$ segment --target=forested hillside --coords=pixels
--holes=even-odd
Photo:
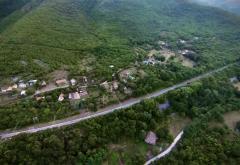
[[[0,164],[137,164],[142,164],[168,147],[176,135],[184,129],[184,136],[175,150],[167,157],[156,163],[163,164],[240,164],[239,119],[234,126],[229,116],[225,117],[226,113],[240,110],[240,71],[239,67],[240,51],[240,17],[215,7],[200,5],[189,0],[0,0],[0,131],[17,130],[27,126],[35,132],[33,125],[53,121],[71,116],[73,118],[94,116],[98,113],[106,113],[105,108],[117,105],[123,107],[136,97],[144,96],[147,98],[151,92],[159,90],[176,89],[155,99],[149,99],[124,110],[117,112],[110,108],[111,114],[82,122],[73,126],[56,129],[49,129],[45,131],[31,134],[23,134],[6,140],[0,139]],[[155,132],[156,140],[154,145],[147,144],[145,137],[151,132]],[[192,78],[200,75],[207,72],[208,77],[195,82]],[[175,88],[179,83],[184,81],[187,87]],[[210,72],[218,67],[218,72]]]
[[[208,5],[221,8],[230,12],[232,12],[236,14],[240,15],[240,1],[238,0],[191,0],[189,1],[197,2],[204,5]]]
[[[34,59],[40,59],[49,66],[51,70],[60,68],[64,65],[67,69],[75,73],[82,75],[84,71],[79,71],[84,59],[90,59],[95,63],[94,67],[90,62],[91,67],[90,74],[107,77],[117,70],[129,66],[130,63],[136,62],[138,58],[133,49],[145,43],[153,44],[161,38],[166,40],[174,46],[174,41],[181,38],[185,39],[189,39],[196,36],[202,38],[201,42],[195,48],[200,56],[199,67],[204,68],[221,64],[225,62],[233,60],[237,57],[236,53],[239,49],[239,18],[231,16],[224,12],[200,6],[183,1],[167,0],[133,1],[123,0],[45,0],[39,6],[35,8],[9,26],[2,26],[6,27],[0,36],[0,58],[1,76],[10,76],[24,73],[26,75],[32,74],[38,76],[45,72],[47,73],[50,71],[34,63]],[[109,71],[108,66],[112,64],[116,65],[114,70]],[[15,67],[7,67],[10,65]]]

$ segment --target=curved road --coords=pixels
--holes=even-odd
[[[18,130],[8,131],[1,132],[0,135],[1,139],[4,139],[13,137],[23,133],[33,133],[46,130],[48,129],[57,128],[70,125],[86,120],[109,114],[116,111],[126,108],[130,107],[140,102],[145,99],[154,98],[167,93],[178,88],[186,86],[193,82],[207,77],[217,72],[219,72],[235,64],[236,63],[234,63],[212,71],[206,73],[196,77],[183,82],[170,87],[165,89],[159,90],[150,94],[137,98],[133,98],[120,103],[109,106],[99,110],[100,111],[94,112],[90,112],[86,114],[82,114],[56,121],[43,124],[40,124]]]
[[[177,136],[169,147],[164,151],[160,153],[160,154],[153,158],[147,161],[144,165],[149,165],[155,161],[156,161],[166,156],[174,149],[178,142],[182,137],[184,132],[182,130]]]

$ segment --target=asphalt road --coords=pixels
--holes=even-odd
[[[194,82],[207,77],[217,72],[219,72],[234,64],[230,64],[221,68],[211,71],[196,77],[183,82],[172,86],[168,88],[160,90],[157,91],[139,98],[133,98],[120,103],[109,106],[99,110],[100,111],[94,112],[90,112],[86,114],[82,115],[78,115],[60,120],[43,124],[40,124],[25,128],[17,130],[7,131],[0,132],[0,135],[1,139],[11,138],[20,134],[27,133],[33,133],[42,131],[54,128],[57,128],[70,125],[75,124],[82,121],[106,115],[119,110],[130,107],[140,102],[145,99],[147,99],[154,98],[167,93],[178,88],[186,86]]]

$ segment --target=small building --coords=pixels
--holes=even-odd
[[[186,41],[181,39],[180,38],[179,43],[184,44],[186,44]]]
[[[77,83],[78,82],[74,79],[71,79],[70,82],[72,86],[75,86]]]
[[[61,93],[58,98],[58,101],[61,102],[64,100],[64,95],[65,94]]]
[[[167,44],[167,43],[163,41],[159,41],[158,44],[162,46],[166,46]]]
[[[46,81],[42,81],[41,84],[42,87],[45,87],[47,85]]]
[[[45,98],[45,96],[39,97],[40,96],[36,97],[37,102],[38,101],[46,99]]]
[[[110,65],[109,68],[114,68],[114,65]]]
[[[12,84],[12,89],[17,89],[18,87],[17,83],[16,85],[15,83],[13,86]]]
[[[158,138],[157,137],[155,133],[151,131],[149,131],[145,139],[145,142],[149,144],[154,145],[156,144]]]
[[[184,50],[179,52],[184,56],[194,55],[196,53],[194,51],[188,50]]]
[[[79,93],[77,92],[73,92],[75,93],[69,93],[69,99],[72,100],[79,100],[81,98]]]
[[[109,89],[109,84],[106,80],[105,82],[101,83],[100,86],[107,90]]]
[[[237,77],[232,77],[231,79],[230,77],[230,82],[233,83],[237,83],[239,81]]]
[[[29,86],[32,86],[36,84],[37,82],[37,80],[29,80],[28,82]]]
[[[2,93],[6,93],[8,88],[9,87],[2,87],[1,90]]]
[[[66,79],[59,79],[61,80],[57,80],[56,83],[57,86],[61,86],[68,85],[68,83]]]
[[[88,81],[86,76],[83,76],[83,82],[85,83],[89,82]]]
[[[162,104],[158,104],[160,105],[158,106],[160,110],[165,110],[169,108],[170,107],[170,103],[171,102],[167,101],[166,102]]]
[[[88,96],[88,92],[86,91],[84,91],[80,90],[79,94],[81,98],[83,97],[87,97]]]
[[[18,87],[23,89],[27,87],[27,86],[28,85],[23,82],[19,82]]]
[[[124,94],[131,95],[132,94],[132,90],[130,88],[124,87]]]
[[[113,81],[112,86],[113,84],[113,89],[116,90],[117,90],[119,86],[117,81]]]
[[[26,90],[22,90],[20,94],[22,96],[26,96]]]

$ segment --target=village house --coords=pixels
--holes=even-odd
[[[113,68],[114,68],[114,65],[111,65],[108,67]]]
[[[73,92],[75,93],[69,93],[69,99],[72,100],[79,100],[81,98],[79,93],[77,92]]]
[[[47,85],[46,81],[42,81],[41,84],[42,87],[45,87]]]
[[[184,40],[181,39],[180,38],[179,43],[184,44],[188,43]]]
[[[58,98],[58,101],[61,102],[64,100],[64,95],[65,94],[61,93]]]
[[[36,97],[37,102],[38,101],[46,99],[45,98],[45,96],[40,97],[39,95],[38,97]]]
[[[20,94],[22,96],[26,96],[26,90],[22,90]]]
[[[107,91],[111,92],[111,88],[108,82],[106,81],[104,82],[99,85]]]
[[[154,57],[150,57],[142,62],[144,63],[142,64],[149,65],[154,65],[158,62]]]
[[[132,95],[132,90],[130,88],[124,87],[124,94],[130,95],[131,93]]]
[[[10,87],[2,87],[1,90],[2,93],[6,93],[12,91],[12,88]]]
[[[190,50],[182,50],[184,51],[180,51],[180,55],[181,54],[184,56],[192,55],[196,53],[195,52]]]
[[[1,90],[2,93],[12,92],[14,89],[17,89],[17,85],[15,83],[14,85],[6,87],[2,87]]]
[[[17,89],[18,87],[17,83],[16,85],[15,83],[12,87],[12,89]]]
[[[74,79],[71,79],[70,82],[72,86],[75,86],[77,83],[78,82]]]
[[[29,86],[32,86],[36,84],[37,82],[37,80],[29,80],[28,83]]]
[[[233,83],[237,83],[239,81],[237,77],[232,77],[231,79],[230,77],[230,82]]]
[[[151,131],[149,131],[145,139],[145,142],[151,145],[155,145],[158,138],[157,137],[155,133]]]
[[[88,96],[88,92],[84,90],[80,90],[79,94],[81,98],[84,97]]]
[[[166,46],[167,44],[167,43],[163,41],[159,41],[158,44],[162,46]]]
[[[117,90],[119,86],[118,87],[118,82],[117,81],[113,81],[112,83],[114,91],[115,90]]]
[[[57,80],[56,83],[57,86],[63,86],[68,85],[68,83],[66,79],[60,79],[62,80]]]
[[[83,82],[85,83],[89,82],[88,81],[86,76],[83,76]]]
[[[18,87],[23,89],[27,87],[27,83],[26,85],[23,81],[20,81],[18,85]]]

